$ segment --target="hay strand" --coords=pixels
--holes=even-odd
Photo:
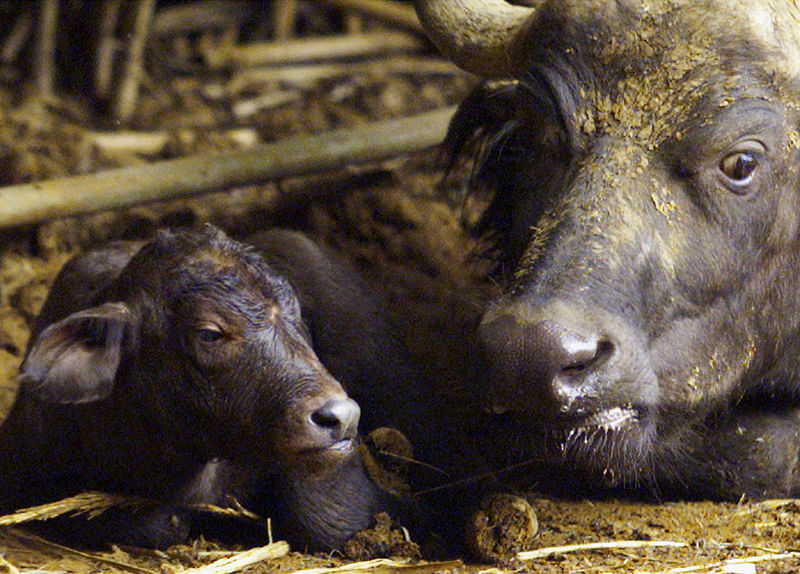
[[[0,574],[19,574],[19,569],[0,555]]]
[[[519,560],[524,561],[548,557],[567,553],[597,550],[606,550],[660,547],[675,548],[682,548],[688,545],[683,542],[654,540],[620,540],[622,541],[601,542],[571,545],[548,547],[530,551],[522,551],[517,553],[516,558]]]
[[[90,519],[94,518],[110,508],[115,507],[142,508],[157,504],[147,499],[97,492],[86,492],[77,495],[49,503],[21,509],[11,514],[0,516],[0,526],[16,525],[32,521],[43,521],[65,515],[78,516],[85,516]]]
[[[38,536],[25,532],[14,529],[10,529],[15,537],[20,540],[25,542],[29,548],[36,548],[48,550],[54,550],[61,554],[67,554],[94,563],[104,564],[122,570],[133,572],[135,574],[160,574],[153,570],[94,553],[81,551],[70,547],[61,545]]]
[[[243,552],[240,552],[233,556],[221,559],[204,566],[184,570],[181,574],[228,574],[239,571],[247,567],[262,561],[274,559],[282,557],[288,554],[289,550],[289,546],[287,542],[283,541],[277,541],[266,546],[254,548]]]
[[[255,522],[262,522],[262,518],[257,514],[245,508],[236,500],[232,498],[230,507],[221,507],[217,505],[209,504],[198,504],[182,505],[183,508],[197,512],[240,519],[244,519]]]
[[[757,563],[773,561],[778,561],[796,558],[800,558],[800,552],[794,551],[789,552],[771,553],[766,554],[741,558],[734,558],[719,562],[709,564],[675,568],[669,570],[664,574],[685,574],[697,572],[734,572],[735,566],[748,565],[752,565]]]
[[[124,507],[135,511],[144,508],[158,506],[158,502],[145,498],[107,493],[96,491],[89,491],[70,497],[41,505],[20,509],[13,513],[0,517],[0,526],[11,526],[33,521],[44,521],[66,515],[73,517],[84,517],[91,520],[112,507]],[[261,517],[245,508],[236,500],[231,500],[231,507],[224,507],[208,504],[194,504],[184,505],[183,508],[192,511],[260,522]]]
[[[356,562],[336,567],[306,569],[294,571],[290,574],[332,574],[366,572],[373,574],[381,574],[402,570],[405,574],[446,571],[463,567],[463,563],[459,560],[425,563],[414,563],[402,562],[390,559],[381,558],[367,561]]]

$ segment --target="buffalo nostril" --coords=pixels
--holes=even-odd
[[[613,351],[613,343],[590,333],[579,333],[553,321],[546,320],[535,324],[527,330],[526,335],[530,340],[532,346],[541,361],[547,363],[547,370],[553,375],[559,373],[568,374],[577,374],[592,368],[607,358]]]
[[[347,399],[332,399],[328,401],[310,415],[311,422],[317,426],[330,431],[333,438],[337,440],[354,437],[356,433],[360,416],[360,408],[356,402],[349,398]]]
[[[528,410],[552,413],[581,408],[598,397],[607,383],[604,374],[613,377],[615,358],[620,352],[619,338],[606,335],[615,330],[615,324],[586,319],[573,309],[557,307],[551,314],[554,318],[531,320],[530,313],[494,313],[480,326],[480,337],[494,376],[492,385],[488,390],[488,399],[495,410]]]
[[[565,362],[561,367],[561,372],[568,375],[580,373],[597,365],[613,353],[614,344],[607,340],[591,341],[584,341],[580,344],[568,349],[565,358]]]

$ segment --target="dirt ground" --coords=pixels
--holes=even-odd
[[[109,239],[149,237],[158,227],[213,222],[239,238],[269,225],[299,228],[353,261],[375,289],[381,290],[413,355],[426,369],[438,392],[470,407],[468,364],[473,331],[486,301],[500,289],[486,278],[488,263],[477,255],[483,245],[465,230],[481,206],[451,200],[462,180],[456,177],[443,192],[438,189],[442,171],[437,154],[430,150],[387,161],[342,168],[316,176],[286,179],[211,193],[197,198],[144,205],[124,210],[69,217],[0,230],[0,417],[10,408],[16,388],[15,375],[24,353],[31,325],[59,268],[76,251]],[[144,76],[134,116],[124,127],[115,124],[80,82],[81,74],[59,62],[59,82],[53,94],[42,96],[36,89],[30,49],[0,63],[0,184],[9,185],[227,149],[240,149],[260,143],[413,114],[459,102],[476,82],[429,51],[342,59],[338,73],[277,81],[252,79],[238,69],[211,69],[198,54],[204,41],[219,42],[226,30],[212,34],[179,33],[149,39]],[[538,535],[524,550],[550,549],[538,557],[520,556],[484,566],[464,554],[443,562],[420,561],[402,540],[365,552],[359,559],[403,554],[392,562],[353,564],[355,570],[434,572],[796,572],[800,566],[800,504],[793,501],[646,504],[622,501],[553,500],[527,493],[538,520]],[[52,544],[19,527],[0,527],[0,573],[180,572],[241,551],[204,540],[162,552],[116,547],[107,553],[89,553]],[[302,38],[350,33],[352,27],[383,31],[393,27],[366,19],[358,21],[321,3],[301,2],[297,28]],[[352,561],[340,554],[315,556],[295,552],[248,567],[253,572],[288,572],[312,568],[338,568]],[[111,145],[98,136],[129,132],[163,136],[163,144],[142,149],[139,144]],[[21,14],[14,3],[0,2],[0,11],[11,23]],[[373,531],[371,540],[396,539],[400,530]],[[554,547],[608,542],[611,547],[565,550]],[[80,34],[60,31],[78,44],[70,49],[80,54]],[[628,547],[624,541],[653,542],[651,547]]]

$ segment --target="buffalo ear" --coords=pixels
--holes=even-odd
[[[44,329],[34,341],[20,369],[20,386],[39,399],[48,402],[66,404],[86,403],[106,398],[111,392],[120,361],[123,338],[133,320],[128,307],[122,303],[107,303],[100,306],[76,312]]]

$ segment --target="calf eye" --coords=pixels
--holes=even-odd
[[[719,168],[728,180],[728,183],[736,188],[743,188],[752,183],[758,168],[761,155],[761,151],[751,150],[742,150],[731,153],[722,159],[719,165]]]
[[[223,338],[224,334],[218,327],[214,326],[208,326],[197,329],[197,336],[200,341],[206,343],[213,343],[218,341]]]

